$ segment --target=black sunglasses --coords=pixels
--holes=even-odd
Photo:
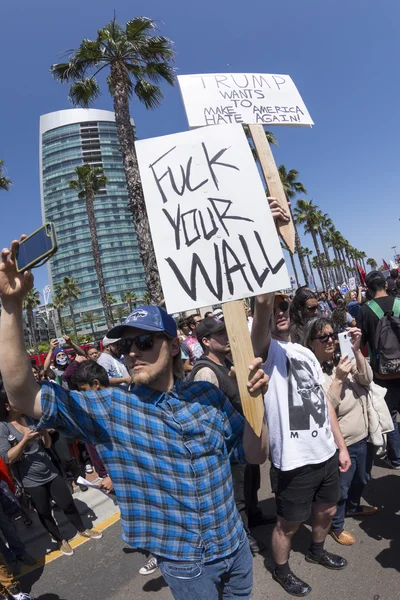
[[[334,341],[338,339],[338,333],[334,332],[333,332],[329,334],[325,334],[312,338],[315,340],[319,340],[322,344],[326,344],[331,338]]]
[[[275,305],[274,308],[275,312],[278,308],[280,312],[286,312],[289,308],[289,302],[286,300],[282,300],[279,304]]]
[[[162,337],[167,338],[167,335],[163,333],[147,332],[131,338],[127,338],[121,339],[119,343],[120,347],[120,350],[123,355],[128,355],[131,351],[133,343],[139,351],[146,351],[150,350],[154,347],[155,339],[158,337]]]

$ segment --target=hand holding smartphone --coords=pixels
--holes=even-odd
[[[352,361],[355,357],[352,346],[351,337],[348,332],[343,332],[338,334],[338,338],[341,354],[342,357],[347,355],[347,357]]]
[[[16,264],[17,272],[20,273],[43,264],[53,255],[57,252],[58,247],[56,230],[54,223],[48,222],[21,241],[16,251]]]

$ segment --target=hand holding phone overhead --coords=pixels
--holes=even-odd
[[[16,249],[15,256],[16,270],[20,273],[25,271],[42,265],[49,260],[49,258],[57,252],[58,247],[56,230],[54,223],[48,222],[21,241]]]

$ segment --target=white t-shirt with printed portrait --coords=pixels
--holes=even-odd
[[[270,452],[271,460],[275,467],[284,471],[292,470],[308,464],[317,464],[325,461],[332,457],[336,451],[336,447],[330,425],[328,402],[322,389],[323,375],[320,365],[311,351],[299,344],[272,340],[270,346],[267,359],[262,368],[270,376],[269,387],[264,399],[269,434]]]

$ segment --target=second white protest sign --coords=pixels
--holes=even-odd
[[[224,302],[289,287],[289,279],[278,237],[255,162],[245,135],[240,124],[200,129],[136,142],[137,154],[154,247],[168,311],[172,313]]]

